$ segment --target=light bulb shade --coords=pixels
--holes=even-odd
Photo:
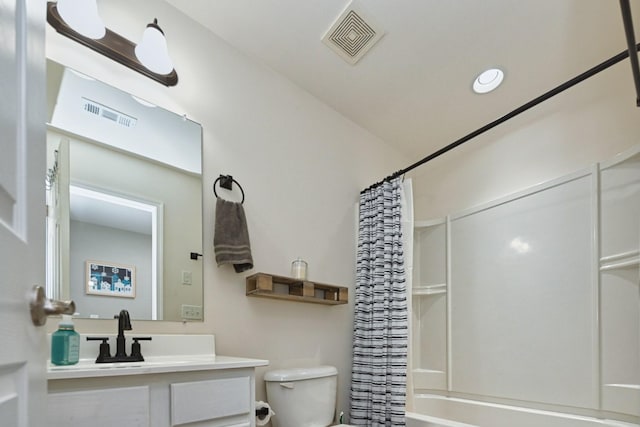
[[[106,28],[98,13],[96,0],[58,0],[56,7],[60,16],[69,27],[78,33],[86,37],[93,39],[100,39],[104,37],[106,33]]]
[[[143,33],[141,42],[135,48],[135,55],[142,65],[157,74],[166,75],[172,72],[174,68],[173,64],[169,56],[165,37],[163,33],[157,25],[157,20],[147,26]]]

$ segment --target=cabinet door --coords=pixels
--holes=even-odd
[[[171,384],[171,425],[176,426],[191,423],[201,423],[195,425],[228,426],[244,426],[250,420],[251,404],[251,382],[249,377],[238,377],[234,378],[218,379],[206,381],[196,381]]]
[[[139,427],[148,427],[150,423],[150,414],[149,409],[150,395],[148,386],[139,386],[137,387],[115,388],[69,392],[50,393],[48,397],[48,417],[49,425],[72,427],[111,427],[116,426]]]

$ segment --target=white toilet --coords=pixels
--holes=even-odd
[[[335,417],[337,377],[337,369],[332,366],[319,366],[311,368],[299,368],[268,371],[263,377],[266,383],[267,401],[275,413],[271,420],[273,427],[324,427],[332,425]]]

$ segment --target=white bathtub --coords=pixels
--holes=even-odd
[[[498,404],[434,395],[416,395],[414,399],[415,412],[406,412],[406,427],[638,427],[640,424],[568,414],[563,413]]]

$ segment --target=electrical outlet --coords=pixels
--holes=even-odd
[[[189,320],[202,320],[202,306],[193,305],[189,305],[183,304],[182,307],[182,319]]]
[[[182,271],[182,284],[185,285],[191,285],[192,283],[192,272],[190,271]]]

